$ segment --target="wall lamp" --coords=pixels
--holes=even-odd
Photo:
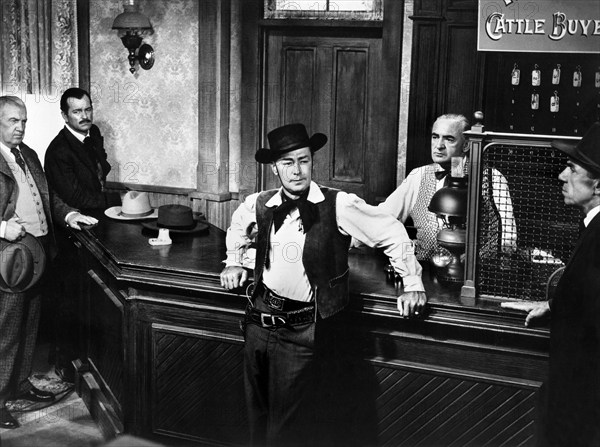
[[[141,68],[148,70],[154,65],[155,58],[153,48],[147,44],[142,44],[143,36],[151,34],[153,30],[152,26],[148,18],[140,12],[135,0],[123,0],[124,12],[118,15],[113,22],[112,29],[118,31],[118,35],[129,52],[128,56],[130,67],[129,71],[133,74],[135,73],[135,62],[138,61]]]

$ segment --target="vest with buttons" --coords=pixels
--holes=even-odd
[[[321,187],[325,200],[317,204],[318,218],[306,235],[302,256],[302,263],[315,295],[318,314],[324,319],[337,313],[347,305],[349,298],[349,278],[348,253],[351,237],[342,235],[338,230],[336,215],[336,197],[339,190]],[[256,204],[256,215],[258,227],[257,242],[257,251],[254,276],[256,284],[261,281],[268,251],[269,238],[273,221],[273,215],[274,207],[267,207],[266,204],[279,190],[271,190],[262,193],[258,196]]]

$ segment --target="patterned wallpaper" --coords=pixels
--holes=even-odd
[[[114,18],[123,11],[121,0],[90,0],[90,57],[91,93],[94,105],[94,119],[104,136],[105,146],[113,169],[108,179],[113,181],[170,187],[196,188],[196,172],[198,157],[198,0],[139,0],[140,12],[149,17],[154,29],[153,35],[144,37],[144,42],[154,47],[156,60],[152,69],[147,71],[137,67],[135,75],[129,73],[128,52],[117,35],[117,31],[111,29]]]

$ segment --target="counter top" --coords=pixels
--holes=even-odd
[[[227,292],[221,288],[219,277],[225,256],[225,232],[213,226],[204,233],[193,235],[171,234],[172,246],[152,246],[147,241],[157,233],[147,229],[138,222],[112,220],[102,215],[96,227],[75,234],[120,281],[137,282],[166,288],[204,291],[208,290],[231,297],[244,294],[243,290]],[[478,299],[473,306],[464,305],[460,297],[460,290],[452,290],[441,285],[425,264],[423,271],[423,280],[428,297],[428,311],[422,320],[430,324],[442,324],[502,333],[504,337],[517,336],[538,339],[535,344],[547,342],[548,330],[546,326],[531,328],[524,328],[524,313],[502,309],[499,301]],[[352,250],[349,257],[351,301],[349,310],[397,320],[401,318],[396,311],[396,297],[400,291],[386,281],[384,270],[386,259],[382,251],[368,249]]]

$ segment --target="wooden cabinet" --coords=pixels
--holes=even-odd
[[[248,433],[242,374],[243,341],[239,327],[246,303],[244,292],[230,293],[221,289],[218,276],[225,251],[223,232],[211,226],[209,235],[174,238],[172,246],[150,247],[140,225],[101,219],[97,228],[77,233],[86,283],[82,320],[86,340],[80,357],[77,389],[106,434],[110,436],[125,432],[171,444],[245,445]],[[522,314],[502,311],[497,302],[481,300],[474,306],[462,305],[458,291],[445,290],[425,270],[424,277],[430,301],[426,317],[420,320],[405,320],[397,315],[394,286],[385,282],[384,259],[374,252],[357,252],[350,255],[352,297],[349,308],[333,320],[332,329],[339,333],[336,349],[321,359],[323,405],[316,410],[320,423],[315,429],[345,445],[411,445],[488,444],[532,445],[534,433],[534,405],[547,368],[548,328],[524,328]]]

